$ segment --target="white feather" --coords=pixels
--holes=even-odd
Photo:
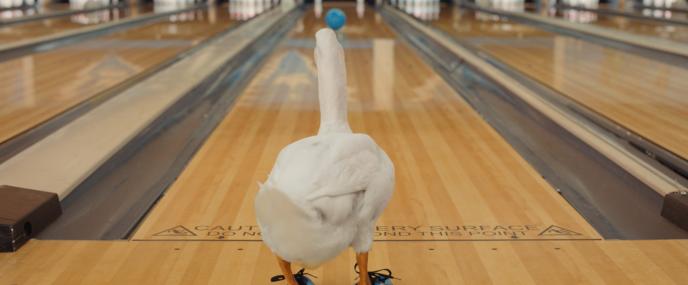
[[[316,35],[315,57],[318,70],[319,96],[321,111],[320,129],[318,135],[302,139],[287,146],[281,151],[265,184],[261,185],[255,202],[256,214],[264,241],[273,252],[285,260],[302,264],[309,268],[317,266],[334,257],[351,245],[356,252],[367,252],[372,244],[374,225],[391,197],[394,186],[394,170],[391,160],[368,135],[352,133],[347,121],[346,90],[346,77],[343,51],[332,29],[322,29]]]

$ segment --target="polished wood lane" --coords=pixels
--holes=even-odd
[[[547,284],[648,284],[684,284],[688,277],[688,240],[658,240],[654,241],[534,241],[446,242],[376,242],[373,246],[370,263],[370,269],[388,268],[402,280],[395,280],[393,284]],[[269,279],[279,271],[270,250],[259,242],[211,242],[95,241],[54,241],[32,240],[18,253],[0,253],[0,284],[54,284],[58,285],[91,284],[269,284]],[[353,251],[347,251],[318,269],[307,271],[317,276],[316,284],[341,285],[354,284]]]
[[[153,11],[153,5],[141,5],[143,6],[133,5],[135,6],[121,7],[91,12],[33,21],[12,25],[0,26],[0,44],[4,44],[63,32],[79,28],[86,27],[139,15]]]
[[[164,21],[148,24],[43,53],[37,53],[6,61],[0,63],[0,122],[0,143],[5,141],[102,92],[198,44],[209,37],[228,28],[236,23],[230,16],[226,6],[217,8],[203,9],[185,13],[181,16],[171,17]]]
[[[569,98],[682,157],[688,159],[688,85],[688,81],[682,79],[688,76],[688,62],[663,62],[577,39],[547,32],[534,27],[520,24],[469,10],[450,9],[441,13],[440,19],[432,25],[462,41],[480,49]]]
[[[362,18],[350,17],[342,35],[347,61],[350,119],[354,131],[368,133],[384,148],[394,162],[397,176],[397,188],[389,207],[378,223],[376,240],[503,240],[526,239],[596,239],[600,236],[567,202],[434,72],[370,10]],[[253,201],[258,188],[256,182],[265,180],[280,149],[295,140],[316,134],[319,121],[315,65],[313,61],[314,33],[323,23],[309,12],[257,74],[233,108],[145,220],[135,235],[136,240],[260,240],[254,214]],[[357,15],[351,5],[342,8],[349,15]]]

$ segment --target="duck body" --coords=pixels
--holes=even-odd
[[[318,74],[318,93],[321,119],[318,134],[295,141],[282,149],[265,183],[261,184],[255,200],[256,217],[264,243],[278,256],[281,264],[294,262],[309,268],[315,267],[334,257],[351,245],[357,253],[368,253],[372,243],[375,223],[390,199],[394,188],[394,168],[390,159],[369,135],[351,132],[347,118],[347,97],[344,52],[334,32],[328,28],[316,32],[316,48],[314,53]],[[288,275],[290,270],[282,270]]]
[[[256,200],[256,208],[258,221],[264,242],[278,255],[284,259],[312,268],[334,257],[349,246],[353,247],[356,252],[366,252],[370,249],[375,222],[391,197],[394,185],[394,171],[392,162],[389,158],[367,134],[333,133],[304,138],[289,145],[281,151],[267,180],[262,186]]]

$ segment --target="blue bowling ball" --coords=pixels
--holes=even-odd
[[[341,10],[337,8],[333,8],[328,11],[325,16],[325,21],[328,27],[329,27],[334,30],[338,30],[344,26],[346,22],[346,17],[345,13]]]

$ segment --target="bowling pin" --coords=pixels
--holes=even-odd
[[[414,0],[413,11],[413,15],[418,18],[420,18],[421,8],[422,3],[420,2],[423,0]]]
[[[248,13],[249,19],[255,17],[257,13],[257,9],[255,0],[247,0],[249,8],[249,15]]]

